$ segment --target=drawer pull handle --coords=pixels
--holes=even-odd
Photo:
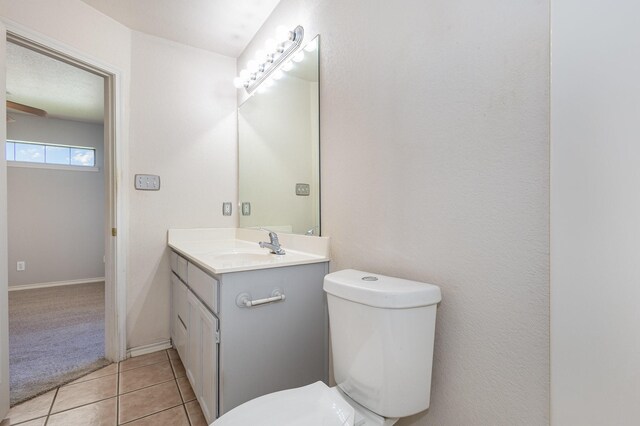
[[[177,315],[177,317],[180,322],[184,328],[186,331],[187,329],[187,327],[185,323],[180,316],[181,315]]]
[[[237,306],[244,308],[248,308],[277,302],[284,301],[286,297],[280,289],[274,289],[270,297],[254,300],[251,299],[251,295],[248,293],[242,293],[237,296],[236,301]]]

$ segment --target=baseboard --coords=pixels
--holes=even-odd
[[[160,342],[155,343],[141,346],[134,347],[127,350],[127,358],[139,356],[159,351],[168,349],[172,347],[171,340],[167,339]]]
[[[36,289],[61,286],[93,283],[102,282],[106,281],[104,277],[98,277],[96,278],[91,278],[74,280],[62,281],[43,283],[27,284],[19,285],[9,285],[8,290],[10,291],[25,290]]]

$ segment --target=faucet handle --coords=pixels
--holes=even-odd
[[[279,241],[277,233],[273,231],[263,227],[261,227],[258,229],[267,232],[268,232],[270,239],[272,244],[278,245],[279,243]]]

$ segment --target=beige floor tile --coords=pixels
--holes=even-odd
[[[41,418],[29,421],[24,423],[21,423],[17,426],[44,426],[46,422],[47,417],[41,417]],[[10,425],[14,425],[13,421]]]
[[[117,392],[117,375],[111,375],[89,381],[80,383],[67,385],[60,388],[53,407],[52,413],[56,413],[65,410],[116,396]]]
[[[124,423],[133,420],[182,404],[176,381],[171,381],[139,390],[119,396],[119,419],[120,423]]]
[[[169,361],[167,360],[162,362],[126,371],[120,373],[120,394],[132,391],[170,380],[174,378],[172,370]]]
[[[185,377],[186,377],[186,371],[180,359],[176,359],[171,359],[171,363],[173,367],[174,373],[176,378]]]
[[[37,418],[48,414],[54,398],[56,390],[54,390],[47,393],[15,406],[11,409],[6,417],[11,419],[11,424],[14,424]]]
[[[69,384],[74,384],[79,383],[98,378],[113,374],[117,374],[118,370],[118,366],[117,362],[105,367],[87,375],[76,380]]]
[[[87,405],[50,416],[46,426],[116,426],[117,401],[115,397],[110,399]]]
[[[167,350],[167,353],[170,359],[179,359],[179,355],[176,349],[172,348]]]
[[[207,426],[207,422],[201,409],[198,401],[193,401],[186,404],[185,405],[191,424],[191,426]]]
[[[185,408],[181,405],[174,408],[140,419],[127,424],[127,426],[191,426],[185,412]]]
[[[167,360],[168,358],[166,351],[162,350],[157,352],[152,353],[130,358],[120,363],[120,370],[121,372],[140,367],[153,364]]]
[[[194,392],[187,377],[183,377],[176,380],[177,381],[182,398],[185,403],[197,399]]]

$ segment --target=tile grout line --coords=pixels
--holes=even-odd
[[[118,394],[118,396],[123,395],[127,395],[136,392],[140,390],[147,389],[154,386],[167,383],[174,380],[175,379],[170,379],[160,382],[156,383],[139,388]]]
[[[100,399],[87,403],[86,403],[59,411],[54,413],[53,412],[48,416],[56,415],[61,413],[65,413],[69,411],[76,410],[74,409],[85,407],[89,405],[106,401],[113,398],[117,398],[117,394],[112,396]]]
[[[119,426],[130,424],[133,422],[149,417],[153,416],[166,411],[179,407],[184,404],[178,404],[173,406],[165,408],[156,412],[144,415],[144,416],[133,419],[126,422],[118,425]]]
[[[182,402],[182,406],[189,426],[193,426],[186,406],[186,402],[183,396],[181,388],[179,384],[178,383],[178,378],[175,370],[173,364],[171,357],[169,355],[169,349],[167,349],[167,355],[169,358],[170,363],[174,376],[177,388]],[[189,386],[191,386],[190,384],[189,382]]]
[[[189,426],[193,426],[193,425],[190,418],[188,411],[186,407],[186,403],[182,405],[185,412]]]
[[[117,375],[118,375],[116,383],[116,413],[115,424],[118,425],[120,424],[119,413],[120,392],[119,384],[120,382],[120,362],[118,362],[117,369]]]
[[[49,419],[51,415],[52,410],[56,400],[60,387],[59,387],[55,389],[57,390],[56,391],[52,400],[52,402],[47,414],[44,424],[44,426],[46,426],[48,423]]]
[[[162,360],[160,361],[154,362],[136,367],[131,368],[126,370],[123,370],[119,369],[119,373],[127,372],[146,367],[153,365],[159,364],[167,360]],[[134,358],[129,358],[132,359]]]

